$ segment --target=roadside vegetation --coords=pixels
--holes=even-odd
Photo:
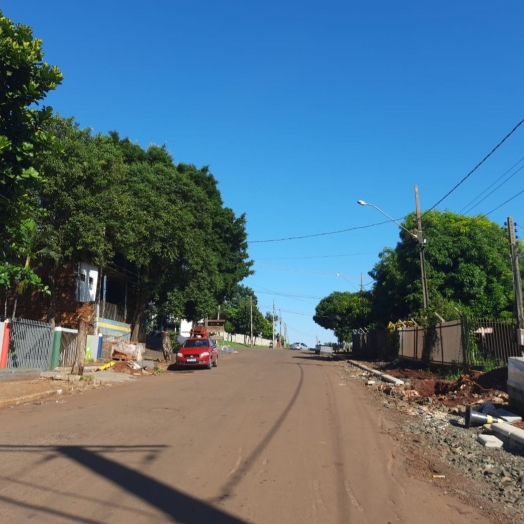
[[[378,261],[369,273],[374,282],[371,290],[354,293],[348,292],[335,292],[322,299],[316,307],[315,322],[324,328],[333,330],[340,343],[350,341],[355,330],[363,329],[382,328],[396,324],[400,318],[427,328],[433,326],[443,318],[447,321],[458,319],[489,319],[511,322],[513,317],[513,280],[507,233],[498,225],[482,215],[470,217],[446,211],[442,212],[434,210],[423,214],[424,235],[426,239],[425,250],[429,308],[424,311],[420,274],[419,243],[404,230],[400,230],[400,240],[394,248],[386,247],[378,256]],[[490,360],[475,352],[476,339],[473,337],[470,343],[473,364],[487,371],[499,366],[500,362]],[[415,214],[411,213],[401,224],[415,235],[417,231]],[[521,256],[524,250],[519,240],[518,249]]]
[[[42,42],[32,36],[31,28],[13,23],[0,13],[0,219],[0,289],[5,297],[3,315],[16,315],[16,299],[11,310],[7,310],[9,291],[16,296],[29,288],[40,290],[48,298],[48,320],[54,320],[55,278],[58,269],[70,262],[87,262],[101,269],[108,267],[132,277],[136,301],[132,323],[134,341],[146,312],[194,320],[215,315],[219,304],[232,303],[238,317],[245,308],[236,298],[242,290],[238,283],[252,272],[247,249],[246,216],[238,216],[224,204],[215,178],[208,168],[174,162],[172,154],[163,145],[151,145],[145,149],[114,132],[94,134],[74,120],[56,114],[51,107],[40,105],[47,94],[65,81],[59,68],[43,62]],[[96,295],[100,296],[100,278]],[[45,275],[38,269],[45,266]]]

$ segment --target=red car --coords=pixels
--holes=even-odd
[[[183,345],[178,351],[176,358],[176,363],[177,367],[197,367],[204,366],[210,369],[218,366],[218,352],[216,347],[214,341],[209,338],[202,338],[190,338],[185,341]]]

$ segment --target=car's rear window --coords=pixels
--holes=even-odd
[[[209,343],[208,340],[186,340],[183,345],[182,347],[185,348],[194,348],[205,347],[209,347]]]

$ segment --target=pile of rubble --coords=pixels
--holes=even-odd
[[[513,427],[524,428],[521,418],[507,411],[509,396],[504,390],[507,379],[507,368],[484,374],[477,372],[461,376],[455,380],[446,380],[430,371],[366,363],[366,367],[370,366],[394,378],[398,384],[384,383],[374,373],[344,363],[343,367],[347,375],[361,382],[374,392],[385,408],[395,410],[401,418],[401,427],[411,451],[421,457],[434,456],[444,466],[473,482],[482,499],[503,507],[505,522],[524,522],[524,451],[508,444],[507,438],[495,447],[486,447],[486,441],[495,442],[500,435],[493,436],[493,427],[509,427],[505,424],[482,425],[485,417],[489,421],[490,412],[496,420],[503,414]],[[468,498],[472,495],[469,489],[461,489],[456,484],[452,489],[459,497]],[[474,422],[467,419],[473,413]],[[437,478],[445,475],[432,475]]]

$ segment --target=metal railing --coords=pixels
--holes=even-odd
[[[78,330],[72,329],[61,328],[62,333],[60,340],[60,348],[59,367],[68,367],[73,365],[75,360],[76,355],[78,334]]]
[[[54,328],[49,324],[32,320],[12,318],[12,329],[7,361],[7,368],[37,368],[43,370],[49,370],[53,342]]]

